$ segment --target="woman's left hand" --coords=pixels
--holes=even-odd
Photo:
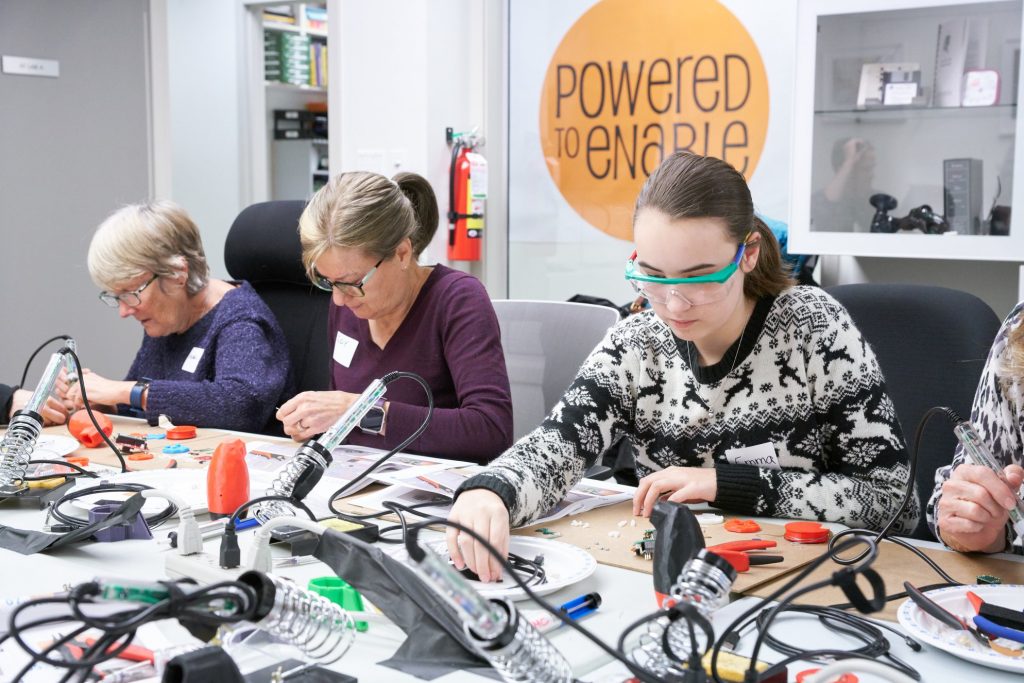
[[[651,474],[640,480],[633,502],[633,514],[649,517],[656,502],[664,498],[673,502],[686,503],[712,501],[717,497],[717,476],[715,468],[687,467],[679,467],[673,466]]]
[[[81,391],[80,384],[85,382],[87,395],[90,403],[93,407],[110,406],[129,403],[131,390],[135,383],[130,381],[118,381],[107,379],[85,368],[79,382],[71,385],[67,391],[66,400],[72,410],[84,407]]]

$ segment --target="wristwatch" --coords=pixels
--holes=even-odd
[[[371,407],[361,420],[359,424],[360,430],[367,434],[379,435],[383,433],[386,414],[385,407],[385,400],[382,398],[378,398],[373,407]]]
[[[143,395],[150,385],[150,380],[143,378],[135,383],[135,384],[130,391],[129,401],[130,407],[136,410],[143,411],[142,400]]]

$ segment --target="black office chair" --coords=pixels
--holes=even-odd
[[[328,388],[329,348],[327,319],[330,294],[313,286],[306,275],[301,260],[301,247],[298,235],[298,221],[306,202],[299,200],[258,203],[244,209],[233,222],[225,242],[225,265],[232,278],[249,281],[277,318],[288,344],[294,392],[322,390]]]
[[[846,307],[865,338],[875,351],[910,452],[914,449],[914,434],[924,413],[934,406],[949,406],[966,419],[969,415],[977,384],[991,344],[1001,321],[986,303],[974,295],[957,290],[934,286],[894,284],[850,284],[829,287],[825,290]],[[924,507],[933,490],[935,469],[951,462],[957,444],[950,425],[943,417],[931,419],[922,437],[916,479],[922,507],[920,522],[911,537],[935,541],[925,521]]]

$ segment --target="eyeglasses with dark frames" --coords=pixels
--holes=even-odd
[[[346,296],[361,298],[365,296],[364,288],[366,284],[379,267],[387,257],[382,257],[369,271],[360,281],[351,283],[331,280],[322,274],[314,267],[313,270],[313,282],[319,289],[330,292],[335,289],[340,293]]]
[[[101,291],[98,298],[109,307],[116,308],[122,302],[132,309],[141,305],[141,294],[152,283],[159,278],[159,275],[155,274],[147,281],[136,290],[120,294],[115,294],[108,291]]]

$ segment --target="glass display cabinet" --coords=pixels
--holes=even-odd
[[[996,2],[889,0],[800,0],[794,111],[794,149],[791,204],[790,250],[796,253],[1015,261],[1024,260],[1024,219],[1013,210],[1014,197],[1024,197],[1024,174],[1013,174],[1021,142],[1017,113],[1022,25],[1022,0]]]

